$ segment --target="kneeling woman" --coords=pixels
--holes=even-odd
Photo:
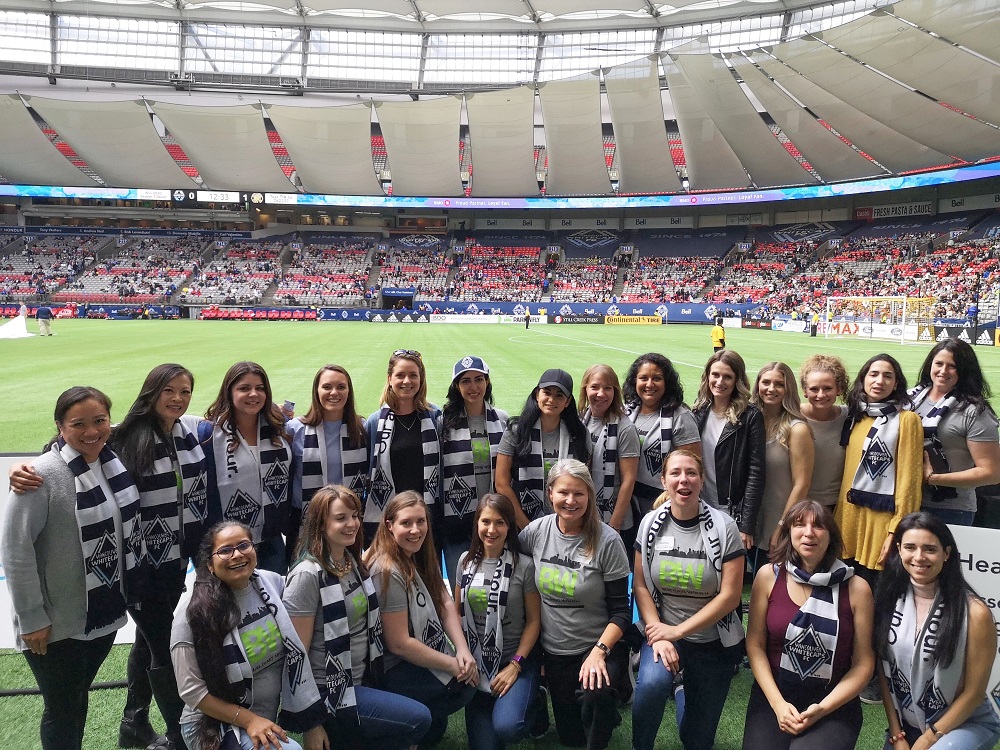
[[[747,650],[755,681],[748,706],[743,741],[744,750],[764,747],[774,750],[853,750],[863,722],[859,695],[872,676],[875,658],[871,646],[873,603],[869,585],[839,559],[843,542],[830,511],[816,501],[804,500],[793,505],[782,517],[770,556],[771,565],[764,565],[756,575],[751,598]]]
[[[432,539],[428,508],[420,493],[408,490],[398,494],[384,507],[383,519],[364,558],[376,587],[387,652],[384,656],[385,686],[388,690],[421,702],[430,710],[432,722],[420,743],[423,748],[437,744],[447,729],[448,717],[462,708],[472,699],[479,681],[476,663],[467,646],[455,603],[449,595],[441,575],[436,549]]]
[[[310,671],[299,669],[305,650],[281,602],[283,578],[275,573],[256,569],[257,558],[250,528],[235,521],[221,521],[207,532],[199,549],[196,579],[191,595],[181,600],[174,617],[171,636],[171,654],[180,695],[187,704],[181,717],[181,731],[189,750],[215,750],[222,745],[243,750],[299,750],[299,744],[288,737],[286,730],[306,732],[307,745],[327,715]]]
[[[684,671],[685,702],[678,700],[677,715],[680,739],[685,750],[711,750],[736,665],[742,660],[744,633],[738,610],[741,598],[745,553],[738,526],[732,518],[699,499],[704,474],[699,456],[680,448],[666,457],[661,478],[665,490],[640,525],[636,546],[634,589],[636,603],[645,628],[633,705],[633,749],[652,750],[668,696],[674,688],[679,672]]]
[[[356,494],[343,485],[328,485],[314,492],[303,519],[299,541],[300,558],[288,575],[283,600],[300,640],[309,646],[309,658],[314,678],[330,714],[324,723],[327,740],[322,747],[402,749],[418,742],[430,726],[431,716],[427,708],[417,701],[368,686],[380,671],[383,645],[381,621],[374,586],[362,562],[362,504]]]
[[[540,600],[534,578],[532,559],[521,553],[516,530],[515,511],[509,499],[500,494],[485,494],[480,501],[474,517],[474,536],[469,549],[459,560],[461,579],[455,593],[467,641],[476,660],[480,678],[479,689],[464,713],[470,746],[479,750],[502,750],[508,744],[525,738],[528,733],[528,714],[538,687],[538,665],[530,657],[540,631]]]
[[[543,659],[559,741],[566,745],[601,750],[608,746],[614,729],[619,724],[617,686],[626,673],[628,653],[624,643],[619,643],[630,621],[627,584],[629,573],[627,556],[619,534],[601,521],[591,474],[586,465],[574,459],[562,459],[551,468],[548,478],[548,497],[554,512],[530,523],[520,534],[521,546],[534,562],[536,583],[541,596],[541,607]]]

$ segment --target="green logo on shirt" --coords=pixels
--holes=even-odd
[[[542,594],[563,594],[573,598],[578,575],[577,571],[542,565],[539,570],[539,588]]]
[[[490,464],[491,460],[489,439],[475,438],[472,441],[472,451],[475,464],[484,465]]]
[[[660,564],[659,577],[660,588],[669,588],[693,590],[701,590],[704,567],[704,562],[694,563],[683,563],[677,560],[662,560]]]
[[[249,663],[253,667],[269,658],[277,652],[282,645],[281,635],[276,623],[272,618],[268,619],[258,626],[245,629],[240,633]]]
[[[471,609],[474,614],[481,615],[485,613],[487,609],[488,593],[485,588],[473,588],[469,587],[467,599]]]
[[[353,617],[351,619],[356,622],[363,616],[367,614],[368,610],[368,599],[363,590],[359,590],[350,599],[353,610]]]

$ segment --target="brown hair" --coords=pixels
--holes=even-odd
[[[361,521],[363,515],[361,501],[352,490],[342,485],[329,484],[316,491],[309,503],[306,512],[303,516],[297,550],[299,556],[309,555],[328,573],[335,574],[330,565],[330,558],[325,530],[331,513],[332,503],[339,499],[351,510],[358,514],[358,532],[352,545],[346,549],[357,562],[362,576],[367,575],[367,570],[362,561],[364,542],[363,525]]]
[[[426,370],[420,354],[412,350],[398,350],[389,357],[387,372],[387,379],[381,397],[381,403],[388,406],[394,412],[397,404],[395,395],[392,391],[390,383],[391,376],[396,365],[402,360],[409,360],[417,365],[420,377],[420,385],[414,397],[414,406],[417,412],[426,411],[430,408],[427,401],[427,387]]]
[[[343,416],[343,422],[347,427],[351,445],[356,448],[365,444],[366,440],[363,420],[357,413],[355,404],[353,380],[346,368],[336,364],[327,364],[320,368],[314,376],[311,392],[311,403],[309,409],[301,421],[304,425],[315,426],[319,425],[323,420],[324,411],[318,395],[319,382],[325,372],[336,372],[341,374],[345,377],[348,387],[348,395],[344,405]]]
[[[843,363],[838,357],[822,354],[814,354],[806,359],[802,364],[799,371],[800,383],[804,392],[806,388],[805,380],[807,375],[813,372],[821,372],[829,374],[833,377],[835,385],[839,392],[839,399],[843,401],[850,387],[849,376]]]
[[[231,418],[234,410],[232,389],[240,379],[248,375],[255,375],[261,378],[265,391],[265,401],[259,415],[275,430],[270,442],[276,447],[280,446],[282,437],[287,437],[284,420],[280,412],[273,402],[272,392],[268,377],[261,365],[251,361],[241,361],[232,365],[226,373],[218,394],[206,411],[205,418],[219,426],[228,434],[230,439],[229,450],[233,451],[238,443],[236,435],[237,427]]]
[[[728,407],[725,413],[727,420],[732,424],[736,424],[751,401],[751,394],[744,360],[736,351],[729,349],[723,349],[713,354],[708,360],[702,373],[699,389],[693,408],[711,407],[714,401],[709,388],[709,377],[712,366],[716,363],[720,362],[730,368],[735,376],[734,390]]]
[[[623,392],[617,374],[608,364],[594,364],[584,372],[581,383],[578,400],[578,409],[581,417],[589,407],[587,392],[588,385],[591,380],[598,377],[602,377],[613,387],[613,396],[605,417],[603,421],[607,422],[621,418],[624,414]]]
[[[791,540],[791,528],[798,522],[810,519],[818,526],[828,531],[830,544],[817,569],[818,572],[828,572],[835,561],[841,557],[842,547],[842,535],[829,509],[814,500],[802,499],[786,511],[778,525],[778,533],[775,544],[771,546],[768,555],[771,564],[782,565],[788,562],[800,567],[802,561],[798,553],[794,550]]]
[[[660,474],[662,480],[666,475],[668,462],[674,457],[684,457],[689,458],[695,462],[700,477],[704,480],[704,464],[702,458],[697,454],[686,448],[679,448],[669,452],[663,461]],[[653,506],[654,509],[659,508],[669,497],[665,489],[655,500]]]

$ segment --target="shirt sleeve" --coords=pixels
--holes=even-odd
[[[627,419],[623,419],[619,424],[618,441],[618,454],[620,458],[634,458],[640,456],[640,445],[638,431],[634,424]]]
[[[382,612],[390,613],[402,611],[406,611],[408,607],[408,597],[404,579],[400,573],[393,571],[390,575],[384,597],[380,599],[379,607]]]
[[[680,447],[701,441],[701,437],[697,423],[691,411],[686,406],[680,406],[675,410],[672,431],[672,443],[674,447]]]
[[[301,564],[289,573],[282,598],[282,602],[290,616],[316,616],[320,609],[320,590],[318,573],[309,566]]]
[[[507,456],[513,456],[515,453],[516,445],[512,427],[509,423],[505,429],[498,447],[498,452]]]
[[[602,534],[600,543],[599,563],[603,572],[605,582],[616,580],[620,578],[627,578],[630,572],[628,564],[627,552],[619,534],[609,527],[602,524]]]
[[[188,707],[195,708],[210,693],[198,666],[193,644],[179,642],[172,645],[170,653],[178,689],[178,694]]]
[[[976,442],[991,442],[995,443],[1000,441],[1000,433],[996,416],[987,409],[983,409],[980,413],[970,419],[966,436],[967,441]]]

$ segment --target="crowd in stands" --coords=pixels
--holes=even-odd
[[[701,299],[708,284],[717,278],[723,267],[723,261],[718,258],[692,256],[688,257],[639,257],[631,268],[625,269],[621,301],[628,303],[657,302],[683,302]]]
[[[781,290],[790,279],[803,270],[814,255],[814,250],[810,243],[759,243],[753,249],[741,251],[732,259],[711,290],[709,300],[716,303],[742,303],[757,302]]]
[[[568,258],[554,267],[555,278],[551,286],[551,297],[553,301],[585,302],[608,301],[612,295],[618,269],[605,258],[592,257],[586,259]]]
[[[220,252],[207,266],[194,276],[188,286],[183,289],[179,300],[191,304],[259,304],[268,288],[281,277],[280,255],[284,244],[280,242],[265,243],[233,242]]]
[[[535,302],[540,299],[542,284],[547,273],[540,264],[541,247],[486,247],[474,245],[467,247],[465,253],[466,263],[455,272],[451,289],[451,298],[458,301],[478,301],[482,300]]]
[[[46,237],[31,244],[20,251],[0,258],[0,300],[21,301],[50,294],[72,281],[94,260],[99,242],[97,238],[72,237]]]
[[[451,267],[448,261],[446,247],[441,244],[434,247],[418,247],[394,246],[386,255],[381,270],[379,281],[381,287],[400,288],[412,288],[416,290],[415,300],[444,300],[446,295],[447,279]]]
[[[289,266],[283,275],[274,294],[275,304],[304,305],[325,305],[352,306],[362,304],[372,264],[370,259],[374,244],[369,240],[351,237],[335,243],[310,244],[293,251]]]

